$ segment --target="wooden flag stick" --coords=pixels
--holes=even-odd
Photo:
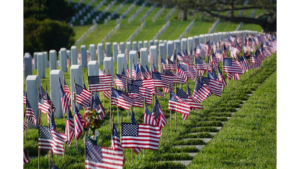
[[[177,112],[175,110],[175,132],[177,132]],[[177,88],[177,84],[175,82],[175,86],[174,93],[176,89],[176,93],[177,95],[177,90],[176,86]],[[170,89],[169,88],[169,90],[170,90]]]
[[[110,91],[111,95],[110,93],[110,118],[111,116],[111,106],[112,108],[111,104],[111,101],[112,97],[111,99],[112,89],[110,88],[111,93]],[[110,85],[111,87],[111,83],[110,81]]]
[[[171,138],[172,136],[172,111],[170,109],[170,126]],[[171,83],[169,83],[169,90],[171,86]]]
[[[40,169],[40,150],[38,147],[38,169]],[[39,112],[38,125],[42,125],[41,124],[41,110],[39,110]],[[39,95],[39,90],[40,90],[38,85],[38,93]],[[38,127],[39,127],[40,126],[38,126]]]
[[[25,108],[24,116],[26,119],[27,124],[28,126],[28,118],[26,118],[26,109]],[[25,140],[27,140],[27,128],[29,127],[26,127],[25,134]],[[27,100],[27,92],[25,92],[26,102]]]
[[[59,80],[59,86],[62,87],[60,78],[58,78]],[[65,116],[63,112],[63,119],[65,123]]]

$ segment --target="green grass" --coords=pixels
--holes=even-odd
[[[197,35],[198,37],[200,34],[204,34],[208,33],[209,28],[212,26],[213,22],[206,20],[203,21],[199,20],[195,20],[195,22],[193,26],[190,30],[186,35],[185,38],[192,37]]]
[[[201,165],[201,168],[276,168],[276,71],[261,85],[237,113],[226,124],[226,125],[210,143],[202,150],[198,154],[189,165],[188,168],[197,168]]]
[[[222,32],[235,31],[239,24],[240,23],[232,22],[228,21],[220,20],[220,22],[215,29],[214,32]]]

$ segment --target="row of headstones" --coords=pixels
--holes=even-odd
[[[72,19],[70,23],[77,21],[75,20],[77,19],[84,13],[88,10],[91,5],[92,7],[92,1],[90,1],[88,5],[87,3],[85,6],[84,5],[82,9],[78,11],[78,14],[77,12],[73,18],[72,16]],[[92,15],[99,9],[101,5],[107,1],[105,0],[102,1],[87,14],[84,18],[84,20],[81,20],[80,23],[82,23],[82,24],[87,21],[87,19],[91,17],[91,15]],[[75,9],[77,9],[81,4],[80,0],[78,3],[74,5]]]
[[[209,33],[210,33],[214,32],[215,28],[216,28],[220,21],[219,17],[213,24],[211,28],[209,29]]]
[[[173,7],[172,9],[165,18],[165,22],[167,22],[167,19],[168,21],[171,15],[172,15],[176,8],[177,7]]]
[[[142,25],[146,25],[145,24],[141,24],[140,28],[139,26],[133,33],[134,34],[129,35],[131,36],[125,41],[127,42],[132,40],[140,31],[140,29],[144,28],[142,26]],[[145,22],[144,21],[144,23],[145,23]]]
[[[115,28],[115,32],[119,30],[121,26],[121,23],[120,23],[118,24],[117,24]]]
[[[163,32],[169,27],[170,23],[170,21],[169,21],[164,25],[163,26],[158,32],[159,33],[156,33],[155,37],[152,39],[158,39]]]
[[[143,23],[145,20],[153,10],[156,5],[156,3],[155,3],[150,7],[152,8],[148,8],[150,9],[143,15],[144,16],[140,18],[140,22]]]
[[[192,21],[187,27],[184,32],[180,35],[179,39],[180,39],[184,38],[186,34],[187,34],[194,24],[195,20],[193,19]]]
[[[149,0],[147,0],[141,5],[143,6],[141,6],[137,9],[135,13],[128,18],[128,23],[129,23],[133,22],[131,21],[134,20],[135,17],[141,12],[145,5],[147,5],[148,1]]]
[[[105,24],[107,24],[107,22],[111,20],[117,13],[117,11],[118,13],[120,9],[124,7],[124,4],[128,1],[126,0],[122,2],[117,8],[118,9],[116,9],[108,16],[107,17],[104,21]],[[118,24],[118,21],[117,22]]]
[[[240,30],[243,24],[243,22],[240,22],[238,26],[235,31],[236,31]],[[241,10],[238,15],[238,17],[241,17],[243,13],[245,10]],[[249,1],[250,0],[246,0],[244,3],[244,7],[246,7]]]
[[[107,41],[114,33],[115,32],[113,28],[104,38],[102,41],[103,43],[103,41]]]
[[[57,65],[60,65],[60,69],[64,72],[68,72],[67,65],[67,55],[69,56],[71,65],[76,65],[78,58],[77,50],[77,46],[71,46],[71,52],[67,52],[66,48],[61,48],[59,52],[59,61],[57,61],[57,52],[54,50],[50,50],[49,54],[50,62],[48,62],[48,56],[47,52],[34,52],[34,68],[32,68],[32,58],[30,54],[26,53],[24,58],[25,70],[25,78],[32,73],[32,69],[37,69],[38,74],[41,78],[45,78],[45,68],[50,68],[51,71],[57,68]],[[144,41],[144,47],[148,51],[150,46],[156,46],[157,51],[162,51],[161,55],[171,57],[173,53],[173,49],[180,51],[193,49],[196,45],[200,43],[204,43],[208,40],[212,41],[217,42],[221,40],[224,41],[225,37],[232,35],[236,36],[245,33],[249,34],[252,33],[256,33],[256,31],[234,31],[232,32],[223,32],[207,34],[192,37],[184,38],[180,40],[168,41],[156,40]],[[117,62],[117,54],[124,54],[128,60],[129,52],[133,50],[136,51],[140,51],[143,46],[142,40],[137,43],[136,41],[133,42],[126,42],[126,46],[127,50],[125,54],[125,44],[124,42],[120,42],[120,50],[118,50],[118,43],[114,42],[113,45],[113,54],[111,48],[111,43],[109,42],[106,43],[106,57],[112,57],[114,62]],[[99,64],[103,64],[104,56],[103,44],[99,43],[97,47],[98,55],[96,55],[96,47],[94,44],[90,44],[91,61],[98,61]],[[81,54],[81,66],[86,69],[87,66],[87,50],[86,45],[82,45],[80,50]]]
[[[76,42],[75,45],[77,45],[81,43],[87,36],[87,35],[86,31]],[[88,30],[88,34],[91,34],[97,27],[97,23],[93,24]]]
[[[256,12],[256,9],[253,9],[252,13],[250,15],[251,19],[252,17],[253,19]]]
[[[165,6],[163,6],[156,14],[152,19],[152,20],[154,23],[157,19],[165,9]]]
[[[120,15],[118,19],[116,21],[117,24],[121,23],[120,22],[127,14],[135,5],[138,1],[139,0],[135,0],[126,10],[126,11],[123,12],[122,15]],[[109,17],[104,20],[104,24],[107,24],[108,22],[111,18]],[[128,1],[126,0],[122,3],[124,4]],[[120,7],[119,9],[121,9]],[[123,8],[123,5],[122,6]]]

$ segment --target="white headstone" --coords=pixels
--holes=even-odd
[[[161,57],[165,62],[166,60],[166,48],[164,43],[160,44],[159,45],[159,53]]]
[[[24,59],[25,73],[24,71],[25,79],[26,79],[28,75],[32,75],[32,58],[30,54],[29,53],[25,53]]]
[[[82,68],[87,68],[87,50],[86,45],[81,45],[81,51],[80,49],[81,55],[81,64]]]
[[[120,42],[120,52],[123,54],[125,54],[125,43],[124,42]]]
[[[56,50],[51,50],[49,51],[50,59],[50,71],[53,70],[57,69],[56,64],[57,66],[57,55]]]
[[[152,68],[153,62],[154,60],[154,64],[156,68],[157,70],[158,68],[157,67],[158,63],[157,48],[156,46],[150,46],[150,65]]]
[[[125,54],[118,54],[117,57],[117,74],[121,74],[123,70],[123,64],[124,66],[124,71],[126,76],[127,65],[126,58]]]
[[[113,44],[113,58],[114,62],[117,62],[118,48],[118,44],[119,43],[115,42]]]
[[[137,55],[137,51],[130,51],[129,54],[129,66],[130,78],[132,74],[132,66],[133,68],[132,62],[136,65],[137,64],[137,60],[138,56]]]
[[[175,40],[174,42],[174,46],[176,50],[177,51],[181,52],[181,45],[180,40]]]
[[[99,65],[97,61],[89,61],[88,66],[88,76],[98,76],[99,74]]]
[[[144,41],[144,48],[148,48],[146,49],[149,50],[149,46],[148,41]]]
[[[146,48],[141,48],[140,55],[140,62],[142,66],[146,69],[146,67],[144,66],[148,65],[148,49]]]
[[[38,52],[37,61],[37,73],[40,78],[45,78],[45,63],[44,59],[45,59],[44,55],[41,51],[39,54]]]
[[[67,52],[66,48],[61,48],[60,51],[60,57],[59,55],[60,59],[60,67],[63,72],[67,72],[68,71],[67,64]]]
[[[142,50],[140,49],[143,48],[143,43],[144,42],[140,41],[139,40],[138,45],[139,50],[138,51]]]
[[[106,56],[108,57],[112,57],[111,47],[111,43],[109,42],[107,42],[106,45]]]
[[[131,50],[131,42],[126,42],[126,47],[127,51],[126,55],[127,61],[129,57],[129,53]]]
[[[97,47],[98,49],[98,62],[101,66],[103,63],[104,55],[103,48],[103,44],[101,43],[99,43]]]
[[[36,71],[37,67],[37,56],[38,52],[34,52],[34,68]]]
[[[47,52],[43,52],[44,60],[44,67],[47,68],[49,67],[48,60],[48,53]]]
[[[181,52],[182,54],[184,50],[187,49],[187,39],[185,38],[184,37],[181,41]]]
[[[71,93],[75,92],[74,88],[74,84],[73,80],[75,77],[75,83],[83,87],[82,73],[82,69],[81,65],[72,65],[70,69],[70,87],[71,85],[70,91]],[[82,109],[82,106],[78,104],[76,104],[79,110]],[[72,103],[73,105],[73,102]]]
[[[138,51],[137,50],[137,42],[135,41],[133,41],[132,46],[132,50]]]
[[[194,41],[193,37],[188,37],[187,51],[190,53],[191,48],[193,52]]]
[[[168,58],[171,58],[173,54],[174,46],[174,45],[173,41],[168,41],[167,44],[167,54]]]
[[[105,74],[109,74],[112,75],[112,79],[114,76],[113,77],[114,73],[114,66],[113,57],[105,57],[104,60],[104,62],[103,62]]]
[[[60,90],[59,79],[60,79],[62,85],[64,85],[63,76],[63,74],[61,70],[51,70],[50,75],[50,96],[52,101],[55,106],[56,110],[55,109],[54,116],[57,118],[62,118],[63,116],[62,106],[60,94]]]
[[[71,64],[69,65],[77,65],[77,56],[78,58],[77,50],[77,46],[72,46],[71,49],[71,60],[70,58]]]
[[[38,85],[40,88],[41,84],[41,80],[39,76],[35,75],[28,75],[26,79],[26,85],[27,99],[31,106],[37,120],[39,119],[38,101]],[[28,122],[28,128],[34,128],[34,125],[31,124],[31,122]],[[38,126],[37,124],[36,128]],[[42,53],[41,54],[42,56]]]
[[[95,61],[97,61],[96,56],[96,49],[94,44],[90,44],[90,60]]]

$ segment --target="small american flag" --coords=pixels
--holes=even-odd
[[[134,112],[132,112],[131,115],[131,123],[133,124],[137,124],[137,122],[135,118]],[[143,148],[132,148],[135,153],[138,154],[139,154],[142,149]]]
[[[153,72],[157,72],[157,70],[153,62],[152,64],[152,68]]]
[[[145,124],[153,125],[156,126],[157,124],[157,123],[154,116],[152,116],[146,105],[145,107],[145,111],[143,116],[143,120]]]
[[[75,128],[75,136],[77,140],[78,140],[80,136],[84,129],[84,120],[80,113],[79,112],[79,111],[76,105],[74,104],[76,103],[73,103],[74,111],[74,116],[75,122],[74,120]]]
[[[54,118],[54,113],[52,113],[51,116],[50,124],[51,134],[53,139],[52,141],[52,145],[51,145],[53,153],[57,155],[63,155],[64,151],[63,144],[64,146],[64,144],[67,140],[67,136],[64,134],[57,131]]]
[[[112,83],[111,75],[104,75],[100,76],[88,76],[89,89],[90,91],[94,91],[96,90],[98,92],[103,91],[110,90],[110,83]]]
[[[23,91],[23,105],[26,105],[26,100],[25,91]]]
[[[187,76],[184,71],[180,64],[178,64],[177,73],[177,75],[183,78],[184,79],[184,83],[186,83],[187,79]]]
[[[75,83],[75,88],[76,98],[76,102],[81,105],[87,107],[88,107],[91,100],[91,93],[92,92],[88,91],[79,85]]]
[[[167,65],[167,69],[174,71],[176,71],[176,64],[175,66],[174,62],[171,61],[169,57],[166,61]]]
[[[204,78],[208,80],[208,84],[211,91],[211,92],[217,96],[221,97],[222,85],[223,84],[220,84],[216,76],[215,77],[212,73],[208,72],[207,77],[207,78],[201,76],[200,79],[201,82],[202,78]],[[207,83],[202,83],[205,84]]]
[[[129,97],[127,93],[126,95],[126,93],[112,88],[112,92],[111,97],[115,99],[116,99],[118,107],[125,108],[123,109],[129,110],[130,106],[134,103],[134,100]]]
[[[193,65],[189,65],[188,63],[183,62],[183,64],[178,64],[182,67],[181,68],[188,78],[193,79],[196,77],[197,73],[193,67]]]
[[[204,86],[200,81],[196,80],[195,88],[194,89],[193,98],[201,103],[202,102],[210,96],[211,96],[212,93],[211,92],[209,88],[207,87],[209,86]]]
[[[128,92],[132,94],[134,98],[139,99],[142,97],[142,98],[146,98],[146,102],[147,104],[151,104],[152,100],[152,97],[151,90],[147,88],[143,87],[141,87],[137,85],[128,84]],[[145,99],[142,99],[142,103],[143,101]]]
[[[114,124],[113,126],[113,132],[111,136],[111,148],[114,150],[120,150],[124,151],[123,150],[120,140],[117,130]]]
[[[225,80],[219,67],[218,68],[218,79],[219,81],[222,85],[222,90],[223,92],[226,85],[227,87],[227,84]]]
[[[97,94],[95,92],[94,95],[92,102],[93,103],[92,108],[97,112],[101,111],[98,117],[99,117],[99,119],[103,120],[106,115],[104,107],[103,107]]]
[[[250,59],[252,66],[252,68],[257,68],[261,67],[261,66],[256,57],[254,56],[256,55],[251,55]]]
[[[163,127],[167,124],[167,120],[166,119],[163,111],[161,107],[157,98],[156,99],[155,104],[152,111],[152,116],[154,116],[157,124],[160,128],[161,131]]]
[[[164,96],[157,87],[156,90],[157,95],[158,95],[162,98],[164,98]]]
[[[136,66],[133,62],[132,69],[132,77],[135,78],[136,76]]]
[[[125,148],[140,148],[145,149],[158,150],[160,134],[160,129],[158,126],[154,126],[146,124],[139,124],[127,123],[123,123],[121,124],[122,132],[122,147]]]
[[[97,169],[104,168],[118,169],[122,169],[124,165],[124,155],[123,150],[117,149],[108,148],[104,147],[100,147],[96,145],[94,145],[91,141],[87,141],[85,144],[86,151],[85,168]]]
[[[142,76],[142,79],[148,79],[148,71],[146,71],[142,65],[141,66],[141,73],[145,76]],[[151,78],[151,73],[149,77]],[[147,76],[146,75],[147,72]]]
[[[231,73],[243,74],[243,71],[237,62],[239,62],[230,58],[224,58],[223,65],[223,72],[230,73]]]
[[[65,134],[67,137],[67,142],[66,142],[69,146],[70,148],[73,139],[75,135],[75,131],[73,117],[71,112],[69,108],[66,110],[68,110],[67,117],[65,132]]]
[[[25,152],[25,150],[23,150],[23,164],[25,164],[29,162],[30,160],[27,156]]]
[[[23,132],[26,130],[27,126],[27,121],[26,123],[23,119]]]
[[[139,67],[139,64],[137,64],[136,69],[136,75],[135,80],[142,80],[142,73]]]
[[[69,88],[67,84],[65,78],[64,80],[64,84],[63,89],[68,98],[71,99],[71,94],[69,90]]]
[[[162,57],[161,60],[161,65],[162,69],[166,69],[167,68],[166,63]]]
[[[69,99],[65,93],[62,86],[60,86],[60,94],[61,98],[62,108],[63,113],[67,113],[68,111]]]
[[[170,92],[169,95],[169,110],[177,112],[182,113],[182,117],[184,120],[188,120],[187,119],[189,115],[190,109],[190,105],[183,100],[172,92]]]
[[[126,87],[126,79],[128,79],[128,80],[129,82],[129,78],[128,78],[127,77],[123,75],[115,74],[115,78],[114,83],[115,81],[116,86],[122,89],[125,87]]]
[[[196,63],[196,66],[197,70],[205,70],[206,72],[207,68],[207,65],[204,60],[203,61],[200,57],[195,59]]]
[[[177,96],[181,98],[183,100],[190,105],[190,109],[192,110],[193,109],[197,110],[198,109],[203,109],[203,107],[194,99],[188,94],[186,93],[181,89],[177,88],[176,92]]]
[[[212,61],[213,69],[217,69],[218,65],[218,60],[215,55],[214,53],[210,56],[212,57]]]
[[[44,97],[43,98],[42,94],[39,94],[38,103],[38,109],[40,110],[45,114],[47,114],[48,123],[50,120],[50,114],[51,114],[50,110],[51,106],[48,101],[46,101]]]
[[[26,105],[25,116],[29,122],[30,121],[35,127],[37,122],[35,115],[31,106],[28,100],[27,99],[26,97]]]

